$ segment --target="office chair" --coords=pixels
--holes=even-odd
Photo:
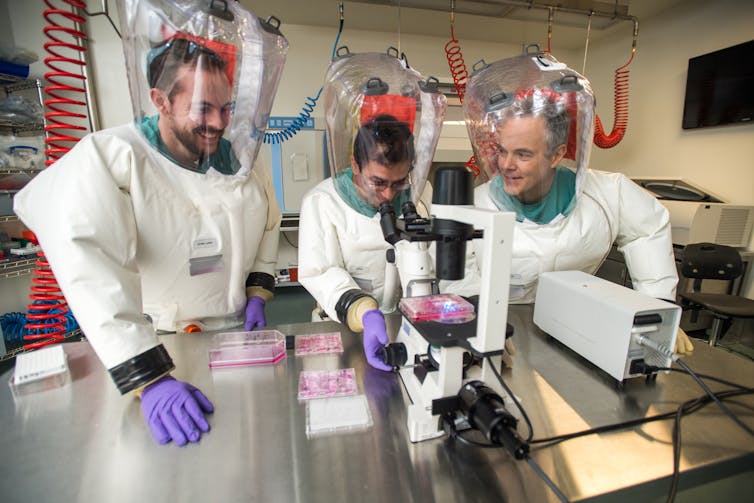
[[[739,252],[734,248],[728,246],[709,243],[696,243],[687,245],[683,250],[683,259],[681,269],[682,275],[693,280],[692,291],[678,293],[682,299],[682,308],[692,310],[691,322],[697,322],[698,314],[701,310],[709,311],[714,317],[710,333],[709,344],[714,346],[730,326],[734,318],[754,318],[754,300],[727,293],[708,293],[700,291],[703,279],[727,280],[731,282],[743,274],[743,264]]]

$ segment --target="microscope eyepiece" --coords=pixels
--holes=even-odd
[[[380,204],[379,208],[380,218],[380,224],[385,240],[392,245],[400,241],[400,236],[397,228],[396,227],[396,218],[394,209],[391,202],[386,201]]]
[[[412,201],[408,200],[403,203],[401,208],[404,220],[408,222],[415,220],[420,218],[418,214],[415,206]]]

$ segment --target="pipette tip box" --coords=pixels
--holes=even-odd
[[[286,355],[286,336],[277,330],[261,330],[259,331],[225,332],[214,335],[212,344],[209,350],[209,366],[212,368],[270,364],[274,364],[284,359]]]
[[[14,372],[9,381],[9,385],[14,398],[28,394],[60,387],[70,382],[71,378],[65,351],[61,345],[54,345],[17,355]]]

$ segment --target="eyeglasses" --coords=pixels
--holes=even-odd
[[[411,185],[409,175],[400,180],[390,183],[387,181],[377,177],[373,177],[367,178],[362,174],[363,181],[367,187],[376,192],[384,192],[388,187],[395,192],[401,192],[407,189]]]

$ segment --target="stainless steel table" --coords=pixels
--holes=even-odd
[[[492,501],[533,502],[558,501],[526,463],[514,460],[503,450],[476,448],[443,438],[412,445],[407,439],[405,397],[398,376],[369,369],[363,357],[359,338],[332,322],[278,326],[284,334],[297,334],[342,331],[345,349],[343,354],[304,358],[292,356],[273,366],[211,370],[207,367],[208,334],[161,336],[177,365],[176,377],[193,382],[211,398],[217,409],[210,419],[212,430],[197,443],[183,448],[155,444],[142,418],[138,400],[120,396],[87,342],[65,344],[73,379],[69,385],[14,400],[6,383],[11,374],[4,374],[0,394],[0,499],[4,502],[197,502]],[[502,373],[530,415],[537,439],[673,410],[680,402],[703,394],[689,377],[676,373],[660,375],[654,384],[637,379],[618,388],[611,379],[532,326],[530,306],[512,306],[509,317],[516,330],[517,351],[514,368]],[[537,462],[571,500],[634,501],[663,501],[672,471],[671,421],[663,421],[613,433],[587,436],[531,452]],[[718,502],[750,493],[754,461],[754,440],[729,420],[712,404],[682,421],[681,489],[715,487]],[[308,439],[305,432],[306,406],[296,400],[300,370],[355,367],[360,391],[367,395],[374,424],[369,430]],[[699,343],[687,363],[696,371],[747,384],[754,382],[754,363]],[[729,405],[748,425],[754,424],[754,397],[748,396]],[[719,491],[721,481],[734,481],[735,485]],[[389,320],[393,331],[398,327],[396,318]]]

